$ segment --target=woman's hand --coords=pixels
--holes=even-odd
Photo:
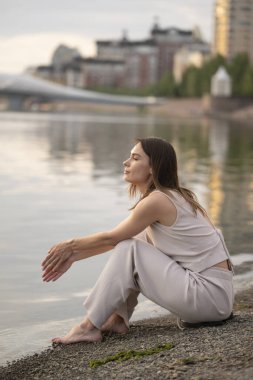
[[[43,276],[42,274],[43,281],[49,282],[50,281],[56,281],[60,277],[70,268],[74,261],[73,254],[73,239],[68,241],[64,241],[59,243],[55,245],[49,250],[46,259],[42,263]]]

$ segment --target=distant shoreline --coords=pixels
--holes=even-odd
[[[253,119],[253,103],[243,107],[230,111],[225,112],[220,110],[214,111],[209,110],[205,98],[170,98],[165,100],[160,104],[142,107],[102,104],[101,104],[66,102],[59,102],[54,104],[49,107],[42,108],[42,110],[37,112],[44,113],[52,112],[55,113],[74,113],[95,112],[99,114],[116,114],[124,115],[122,114],[133,115],[140,114],[153,116],[157,116],[162,118],[185,119],[219,119],[224,119],[248,124],[251,125],[253,124],[249,121]]]

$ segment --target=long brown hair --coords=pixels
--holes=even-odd
[[[168,142],[160,138],[150,137],[151,138],[136,139],[136,142],[141,144],[143,150],[149,158],[152,171],[152,178],[145,193],[141,197],[134,207],[143,199],[156,189],[167,188],[167,189],[176,191],[189,203],[196,214],[198,209],[203,215],[207,215],[204,209],[199,203],[195,194],[190,190],[179,185],[177,166],[177,159],[175,151],[172,145]],[[137,194],[137,185],[131,184],[129,188],[129,193],[132,198]]]

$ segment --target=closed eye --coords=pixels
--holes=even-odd
[[[137,160],[141,157],[139,155],[134,153],[134,154],[131,155],[131,159],[132,158],[135,160]]]

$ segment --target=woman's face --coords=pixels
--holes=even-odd
[[[131,151],[130,157],[125,161],[123,162],[124,168],[124,180],[133,184],[137,186],[142,186],[147,185],[149,179],[150,179],[152,171],[149,161],[149,158],[143,150],[141,144],[142,143],[137,143]]]

